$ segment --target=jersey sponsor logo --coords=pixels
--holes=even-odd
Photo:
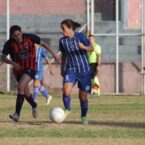
[[[87,91],[89,91],[91,87],[88,85],[87,85],[85,89]]]
[[[19,59],[24,60],[22,59],[27,59],[28,55],[29,54],[27,50],[21,50],[18,55],[19,57]]]

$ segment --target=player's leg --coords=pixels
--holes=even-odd
[[[81,109],[81,115],[82,123],[84,124],[88,124],[87,118],[88,106],[88,101],[87,97],[88,93],[81,90],[79,92],[80,105]]]
[[[15,121],[18,122],[19,120],[20,113],[24,100],[24,92],[22,92],[18,91],[18,87],[17,88],[17,95],[15,107],[15,113],[14,114],[10,114],[9,117]],[[19,83],[21,76],[21,75],[19,76],[15,76],[16,79],[18,83],[18,85],[19,87]]]
[[[36,71],[35,74],[34,85],[34,89],[32,97],[35,101],[36,100],[38,96],[40,86],[41,86],[40,80],[42,79],[42,75],[41,71]]]
[[[43,71],[39,71],[37,74],[38,74],[38,78],[40,82],[40,85],[39,90],[42,95],[46,98],[46,105],[50,105],[49,104],[52,99],[52,96],[48,94],[47,90],[43,87]]]
[[[78,86],[80,90],[79,93],[80,104],[81,110],[81,115],[82,123],[84,124],[88,124],[87,118],[88,106],[88,101],[87,96],[89,92],[90,94],[91,90],[91,75],[88,75],[84,76],[79,76],[78,81]]]
[[[20,89],[24,90],[25,98],[30,105],[31,105],[32,109],[32,114],[35,119],[38,115],[36,114],[38,114],[37,111],[37,103],[33,101],[35,100],[32,99],[32,95],[30,93],[29,87],[29,83],[32,79],[33,70],[32,73],[30,70],[31,73],[30,74],[26,72],[26,73],[23,74],[21,80],[20,79],[20,84],[19,85]]]
[[[41,85],[39,80],[35,79],[34,82],[34,86],[33,95],[32,96],[33,100],[36,100],[38,96],[40,85]]]
[[[52,99],[52,96],[50,95],[49,94],[43,86],[43,83],[41,83],[41,85],[39,89],[40,93],[46,98],[46,105],[50,105],[49,104]]]
[[[70,111],[71,110],[70,103],[71,99],[71,95],[73,84],[69,82],[65,82],[67,83],[64,83],[63,90],[63,101],[65,109]]]
[[[49,95],[45,88],[41,85],[39,89],[40,92],[46,99]]]
[[[65,119],[71,111],[71,97],[72,89],[75,84],[77,80],[75,74],[72,72],[70,71],[66,73],[64,77],[63,84],[63,101],[65,109]]]
[[[26,74],[22,74],[18,81],[18,85],[17,90],[18,94],[17,92],[16,107],[16,109],[14,114],[13,115],[9,115],[9,117],[15,121],[18,121],[19,119],[21,109],[24,101],[25,95],[25,89],[26,85],[30,82],[31,78],[31,77]]]
[[[92,85],[92,92],[90,92],[94,95],[100,96],[100,84],[98,76],[98,68],[97,70],[98,66],[98,63],[94,63],[90,66],[92,66],[93,70]]]
[[[30,92],[29,83],[27,86],[26,84],[25,91],[25,98],[30,105],[31,105],[32,109],[32,114],[34,118],[37,118],[38,116],[37,107],[37,103],[33,100],[32,95]]]
[[[92,63],[90,64],[91,70],[91,78],[93,79],[96,75],[96,68],[98,64],[96,63]]]
[[[63,102],[65,109],[65,119],[71,111],[71,103],[70,105],[71,101],[71,94],[73,86],[73,84],[69,82],[65,82],[67,83],[64,83],[63,88]]]
[[[96,66],[97,64],[96,63],[92,63],[90,64],[91,70],[91,82],[92,86],[91,90],[91,94],[94,94],[94,88],[93,90],[94,83],[94,79],[96,75]]]

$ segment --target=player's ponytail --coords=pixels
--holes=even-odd
[[[81,26],[81,24],[77,22],[73,22],[74,24],[73,23],[74,27],[74,30],[79,27]]]
[[[70,19],[66,19],[61,22],[61,26],[62,28],[64,24],[65,25],[69,28],[72,28],[75,32],[76,28],[77,28],[81,26],[81,24]]]

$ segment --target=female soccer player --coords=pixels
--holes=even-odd
[[[83,33],[75,32],[76,28],[81,26],[80,24],[69,19],[67,19],[61,22],[62,35],[63,34],[64,35],[59,41],[59,46],[61,53],[62,51],[61,60],[61,71],[63,78],[64,76],[63,91],[63,99],[65,110],[65,119],[71,110],[70,104],[71,98],[71,92],[74,85],[78,82],[79,94],[80,103],[81,109],[81,115],[82,123],[84,124],[88,124],[87,115],[88,107],[88,103],[87,94],[90,93],[91,89],[91,77],[90,66],[88,60],[87,51],[93,51],[93,47],[91,45],[89,41]]]
[[[44,58],[47,63],[49,67],[49,70],[51,75],[53,74],[50,61],[48,57],[47,58],[47,53],[45,49],[40,46],[36,44],[35,43],[36,51],[36,62],[37,66],[35,75],[34,86],[34,90],[32,98],[35,100],[36,100],[38,96],[38,92],[40,91],[43,96],[46,97],[46,104],[47,106],[50,102],[52,98],[52,96],[48,94],[48,93],[43,86],[43,68],[44,70],[43,65],[43,60]]]
[[[59,58],[52,49],[50,49],[46,43],[41,40],[38,36],[31,34],[22,33],[21,28],[20,26],[17,25],[11,26],[10,31],[10,37],[9,39],[4,45],[2,53],[2,60],[6,63],[12,65],[14,74],[16,79],[18,82],[17,93],[16,104],[15,113],[8,116],[12,119],[17,122],[19,119],[20,113],[24,100],[24,98],[29,102],[32,107],[32,114],[35,119],[38,116],[37,111],[37,105],[32,98],[32,95],[30,94],[29,87],[29,83],[33,78],[34,80],[36,65],[36,55],[34,43],[39,44],[41,45],[49,51],[55,58],[55,59],[59,61]],[[11,55],[10,56],[11,59],[8,58],[7,55]]]

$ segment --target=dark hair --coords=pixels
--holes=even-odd
[[[20,31],[21,33],[21,27],[17,25],[12,25],[10,28],[10,37],[11,39],[12,35],[15,31]]]
[[[81,24],[70,19],[66,19],[62,21],[61,24],[61,28],[62,26],[62,25],[66,25],[68,28],[72,28],[74,30],[78,27],[82,26],[81,25]]]
[[[91,34],[87,37],[91,38],[89,37],[94,37],[95,39],[95,36]]]

